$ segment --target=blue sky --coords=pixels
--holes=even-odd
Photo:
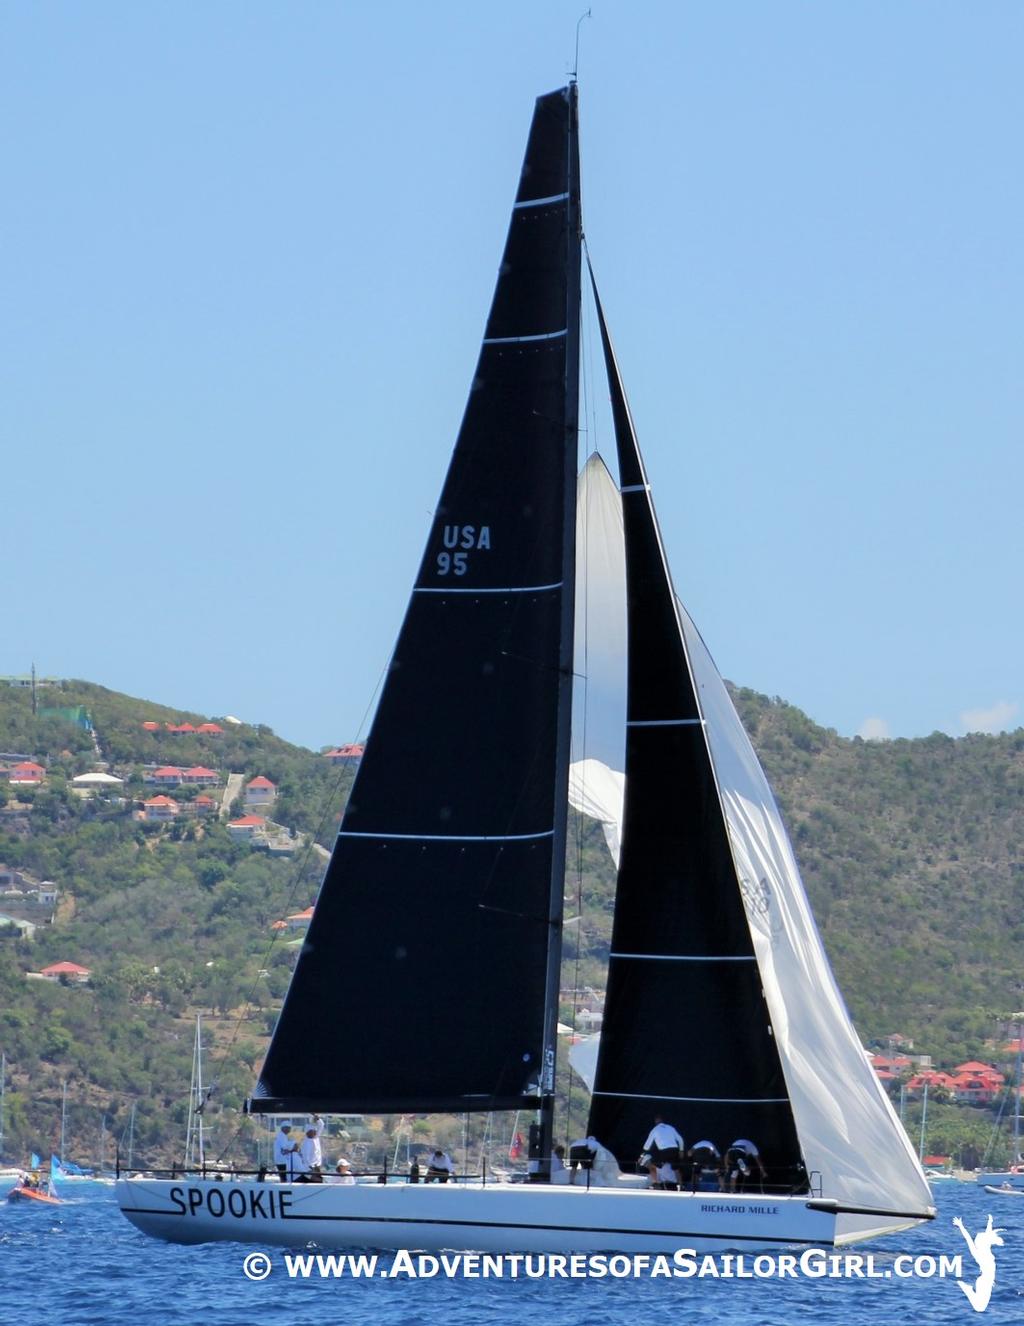
[[[4,186],[0,337],[0,480],[4,582],[0,671],[79,676],[192,711],[237,714],[313,746],[356,737],[396,634],[473,370],[534,97],[564,82],[582,0],[498,4],[32,3],[10,0],[0,18]],[[1019,726],[1024,698],[1020,601],[1024,187],[1020,170],[1022,6],[1005,3],[596,3],[580,39],[585,223],[679,589],[726,677],[790,701],[839,732],[902,736]],[[609,448],[607,424],[594,418],[589,433]]]

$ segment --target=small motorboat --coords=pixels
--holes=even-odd
[[[987,1193],[1003,1196],[1024,1197],[1024,1189],[1013,1186],[1008,1182],[1000,1186],[992,1185],[984,1185],[984,1189]]]
[[[8,1202],[25,1202],[49,1205],[61,1204],[60,1199],[43,1188],[31,1183],[21,1182],[9,1191],[7,1195]]]

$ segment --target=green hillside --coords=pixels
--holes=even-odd
[[[97,1158],[101,1118],[110,1134],[123,1134],[131,1104],[137,1103],[136,1150],[152,1160],[180,1156],[196,1011],[203,1011],[210,1050],[207,1071],[219,1084],[210,1117],[218,1148],[240,1127],[236,1109],[249,1089],[294,959],[295,930],[275,931],[272,924],[312,903],[331,841],[352,778],[316,753],[285,743],[268,728],[221,721],[223,736],[171,735],[164,725],[208,719],[74,681],[38,692],[42,708],[86,707],[94,734],[58,716],[34,715],[27,692],[0,686],[0,752],[29,756],[47,768],[46,782],[37,789],[0,786],[0,866],[59,887],[56,916],[26,940],[16,929],[0,927],[0,1046],[9,1061],[5,1151],[14,1157],[57,1143],[61,1081],[68,1081],[70,1157]],[[734,696],[779,798],[836,974],[864,1040],[899,1032],[943,1066],[971,1057],[992,1058],[996,1023],[1019,1003],[1022,871],[1020,848],[1024,734],[867,743],[820,728],[791,706],[741,689]],[[143,781],[148,769],[165,764],[213,768],[223,776],[241,775],[240,786],[262,773],[278,786],[278,799],[267,813],[296,850],[277,854],[234,840],[218,814],[195,815],[168,824],[139,822],[136,807],[155,790]],[[588,822],[573,830],[566,887],[569,916],[583,893],[578,948],[567,946],[562,985],[603,983],[614,878],[598,827]],[[125,783],[112,794],[82,798],[69,783],[101,759]],[[90,968],[90,984],[74,986],[26,977],[59,960]],[[367,1155],[385,1137],[371,1120]],[[968,1112],[983,1134],[991,1125],[985,1111]],[[184,806],[197,795],[196,788],[170,791]],[[437,1125],[417,1123],[414,1128],[439,1136]]]

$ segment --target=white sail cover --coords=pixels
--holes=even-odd
[[[717,669],[692,620],[677,599],[680,623],[690,660],[730,838],[731,847],[804,1158],[811,1175],[820,1176],[822,1195],[843,1205],[874,1207],[888,1212],[923,1213],[932,1208],[930,1189],[909,1141],[857,1037],[831,971],[774,797]],[[592,459],[585,471],[587,520],[591,529],[600,528],[608,542],[600,557],[590,560],[586,574],[591,606],[588,635],[592,654],[600,624],[594,619],[601,596],[595,589],[595,579],[607,574],[610,585],[624,585],[624,553],[620,495],[606,468]],[[841,1215],[836,1229],[840,1239],[866,1238],[909,1222],[891,1215]]]

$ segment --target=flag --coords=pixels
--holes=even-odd
[[[34,1170],[39,1168],[41,1164],[41,1158],[36,1153],[32,1152],[30,1156],[30,1168]]]
[[[521,1133],[517,1131],[514,1135],[509,1150],[509,1160],[514,1161],[518,1159],[522,1153],[524,1145],[524,1139]]]

